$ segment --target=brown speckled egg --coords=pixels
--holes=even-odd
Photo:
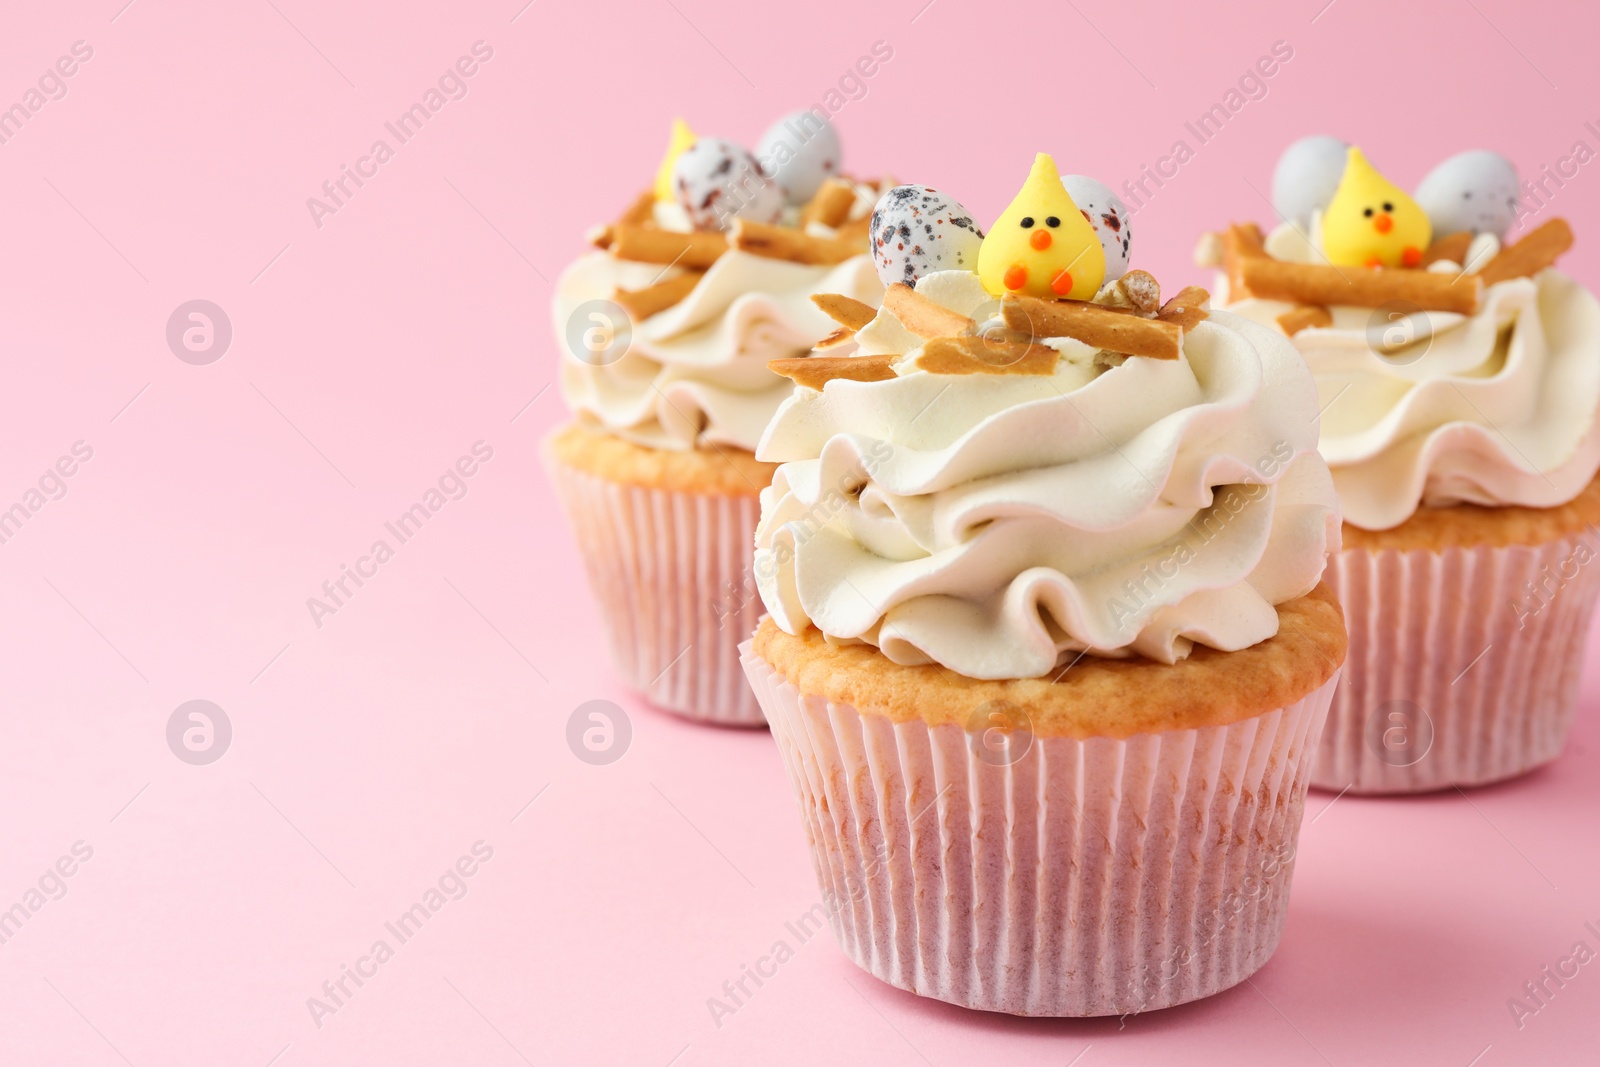
[[[1127,207],[1107,186],[1095,179],[1079,175],[1067,175],[1061,180],[1069,195],[1091,224],[1104,250],[1106,269],[1104,282],[1110,282],[1122,277],[1129,268],[1131,244],[1131,223]]]
[[[799,111],[783,117],[763,135],[756,152],[758,158],[784,192],[790,205],[803,205],[812,198],[825,180],[840,173],[841,149],[838,134],[832,124],[821,120],[812,111]]]
[[[678,200],[696,230],[725,230],[736,217],[769,224],[779,222],[784,206],[784,194],[765,173],[754,156],[737,143],[717,138],[700,138],[677,158],[673,173],[673,184]]]
[[[875,205],[870,224],[871,252],[878,275],[885,285],[900,283],[914,286],[917,280],[932,272],[957,269],[976,270],[978,251],[984,237],[967,210],[958,203],[930,187],[903,184],[888,190]]]

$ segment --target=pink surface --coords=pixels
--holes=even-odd
[[[70,871],[0,948],[0,1064],[817,1063],[1554,1064],[1592,1062],[1600,978],[1586,965],[1519,1029],[1506,1004],[1600,920],[1594,678],[1566,758],[1521,783],[1400,802],[1313,795],[1284,944],[1255,982],[1206,1002],[1127,1021],[1045,1022],[972,1014],[892,991],[851,966],[824,935],[804,944],[737,1013],[714,1024],[706,1000],[770,950],[817,897],[787,781],[768,736],[698,728],[644,709],[615,683],[572,548],[536,459],[536,441],[559,417],[547,283],[580,248],[581,227],[614,214],[650,176],[672,115],[748,143],[779,113],[816,102],[879,39],[895,54],[837,114],[850,168],[940,185],[989,218],[1009,199],[1037,148],[1116,187],[1159,157],[1279,39],[1295,56],[1136,216],[1135,259],[1171,285],[1203,278],[1186,260],[1197,230],[1242,216],[1266,220],[1271,163],[1288,139],[1312,131],[1355,138],[1403,185],[1458,148],[1497,147],[1533,174],[1596,139],[1592,15],[1538,16],[1507,0],[1402,7],[1372,0],[1172,8],[1042,4],[1004,18],[964,0],[818,4],[779,35],[746,4],[472,1],[412,9],[285,0],[104,0],[19,7],[0,36],[0,100],[18,100],[81,39],[94,53],[0,148],[8,233],[0,264],[0,338],[11,385],[0,392],[0,502],[18,501],[80,440],[94,452],[0,549],[5,715],[0,721],[0,909],[22,901],[61,856]],[[452,100],[318,228],[305,204],[481,39],[494,50]],[[305,604],[481,440],[494,451],[452,499],[318,627]],[[608,767],[580,763],[565,742],[568,715],[593,698],[619,701],[632,717],[631,749]],[[195,698],[216,702],[234,726],[227,754],[203,767],[176,759],[165,735],[174,708]],[[213,300],[232,320],[232,346],[209,366],[179,361],[164,336],[175,307]],[[1566,214],[1581,237],[1567,268],[1598,284],[1593,166],[1578,170],[1541,218]],[[306,1003],[383,937],[395,951],[319,1028]],[[403,945],[385,929],[463,857],[474,875]]]

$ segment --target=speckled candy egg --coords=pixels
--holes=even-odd
[[[673,184],[677,199],[696,230],[725,230],[735,217],[763,223],[776,223],[782,215],[785,199],[776,184],[765,174],[754,156],[740,145],[724,139],[702,137],[679,156],[673,170]]]
[[[783,192],[789,204],[805,204],[813,197],[825,179],[839,173],[842,159],[840,142],[835,127],[809,111],[798,111],[784,117],[767,130],[759,142],[756,154]]]
[[[900,283],[914,286],[921,277],[937,271],[958,269],[975,270],[983,235],[966,208],[930,187],[903,184],[888,190],[875,205],[870,224],[870,245],[877,273],[885,285]]]
[[[1511,162],[1500,154],[1485,150],[1472,150],[1450,157],[1438,165],[1425,177],[1416,190],[1415,199],[1429,216],[1436,237],[1463,231],[1492,233],[1502,239],[1515,219],[1519,202],[1519,185],[1517,171]]]
[[[1093,178],[1079,175],[1065,175],[1062,182],[1071,198],[1091,224],[1103,248],[1106,268],[1104,282],[1111,282],[1123,276],[1128,269],[1131,245],[1131,222],[1127,207],[1107,186]]]
[[[1312,136],[1294,142],[1281,155],[1274,172],[1272,184],[1272,205],[1280,217],[1301,227],[1309,226],[1312,214],[1326,209],[1341,181],[1347,160],[1348,145],[1340,139],[1330,136]]]

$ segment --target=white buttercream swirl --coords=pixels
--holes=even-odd
[[[1558,270],[1548,269],[1533,278],[1511,279],[1488,287],[1477,313],[1419,312],[1391,321],[1366,308],[1334,307],[1330,327],[1302,329],[1292,339],[1314,374],[1322,407],[1320,447],[1342,498],[1346,522],[1367,529],[1389,529],[1407,520],[1419,506],[1475,505],[1553,507],[1572,500],[1600,470],[1600,307],[1593,295]],[[1228,311],[1272,327],[1290,304],[1247,298],[1230,305]],[[1283,254],[1294,242],[1268,239]],[[1474,253],[1471,265],[1480,267],[1490,256]]]
[[[882,299],[882,287],[866,254],[834,267],[815,267],[731,251],[721,256],[684,300],[634,325],[625,355],[601,366],[576,357],[566,341],[567,322],[584,301],[611,298],[616,289],[635,290],[682,272],[676,268],[619,260],[602,251],[586,255],[570,266],[557,283],[553,314],[561,352],[560,385],[569,407],[587,421],[636,444],[678,452],[708,445],[730,445],[752,451],[776,408],[790,392],[790,382],[767,369],[768,360],[804,354],[836,325],[808,299],[814,293],[843,293],[874,304]]]
[[[894,379],[878,382],[830,381],[822,390],[797,388],[766,432],[756,454],[781,466],[762,499],[755,568],[760,594],[777,624],[793,634],[815,624],[830,640],[871,642],[897,664],[937,663],[968,677],[992,679],[1044,676],[1081,651],[1112,657],[1139,654],[1168,663],[1184,658],[1195,641],[1224,651],[1248,647],[1277,633],[1276,605],[1311,591],[1339,540],[1339,507],[1328,472],[1316,451],[1315,390],[1303,364],[1281,335],[1224,313],[1216,313],[1185,336],[1184,354],[1175,362],[1137,358],[1109,368],[1086,346],[1066,338],[1050,342],[1064,354],[1054,375],[941,375],[917,369],[914,354],[899,361]],[[986,301],[979,290],[946,274],[924,278],[917,289],[964,314]],[[882,312],[860,337],[881,351],[901,328]]]

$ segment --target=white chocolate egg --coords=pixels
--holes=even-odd
[[[1100,241],[1105,256],[1105,282],[1111,282],[1123,276],[1128,269],[1131,245],[1131,222],[1127,207],[1107,186],[1095,179],[1080,175],[1065,175],[1062,182],[1072,200],[1088,220]]]
[[[1502,239],[1515,220],[1519,203],[1519,181],[1515,166],[1501,154],[1485,150],[1472,150],[1455,155],[1438,164],[1417,187],[1415,199],[1431,219],[1435,238],[1463,231],[1493,234]]]
[[[983,234],[968,211],[957,202],[932,188],[916,185],[900,185],[888,190],[874,206],[869,233],[870,250],[878,275],[885,285],[899,283],[914,286],[919,279],[933,272],[958,269],[976,270]]]
[[[797,111],[782,118],[766,131],[759,142],[756,155],[765,169],[774,179],[791,205],[805,204],[813,197],[826,178],[839,174],[842,159],[840,142],[835,127],[811,111]]]
[[[1309,226],[1313,213],[1325,211],[1341,181],[1347,161],[1348,145],[1341,140],[1331,136],[1312,136],[1294,142],[1281,155],[1274,171],[1272,186],[1272,206],[1281,218],[1302,228]]]
[[[755,156],[739,145],[724,139],[702,137],[680,155],[674,167],[672,182],[676,198],[696,230],[722,230],[728,228],[735,217],[763,223],[777,223],[781,217],[784,205],[783,193],[762,169]]]

